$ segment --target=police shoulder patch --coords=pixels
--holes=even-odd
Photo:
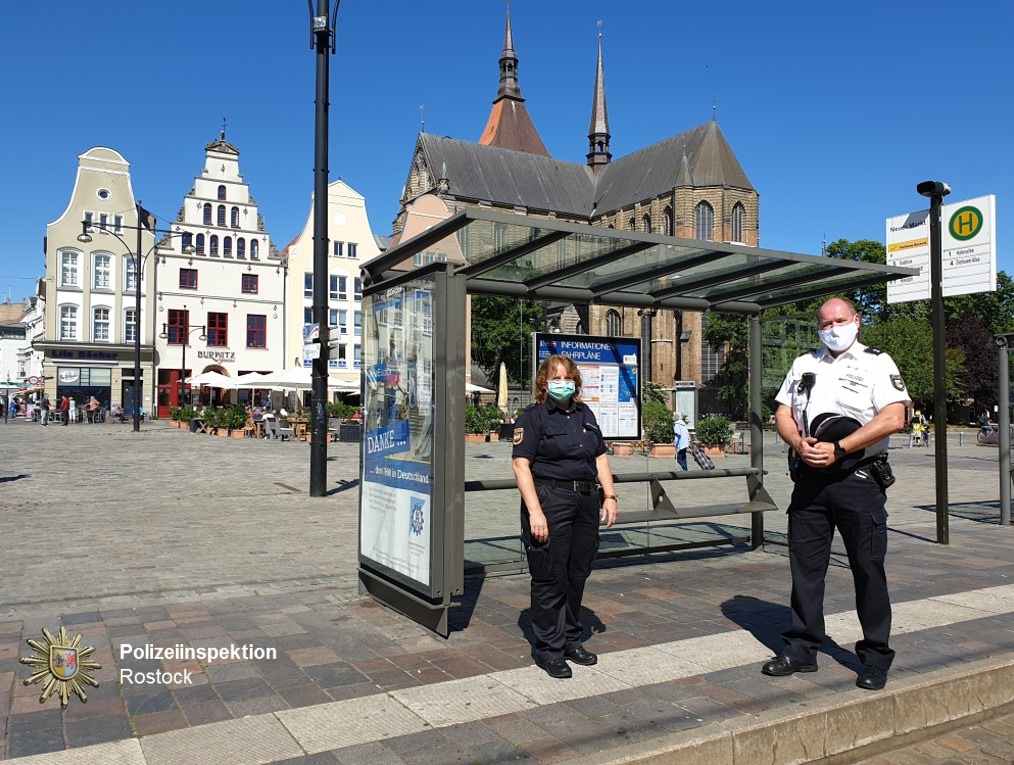
[[[905,391],[906,387],[902,377],[899,373],[898,375],[893,374],[890,375],[891,383],[894,388],[899,391]]]
[[[874,354],[875,355],[879,355],[885,353],[881,350],[870,347],[867,347],[865,350],[866,353]]]
[[[524,428],[515,428],[513,432],[513,445],[519,445],[523,440]]]

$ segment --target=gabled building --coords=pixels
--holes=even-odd
[[[223,129],[218,139],[205,146],[205,164],[186,196],[171,229],[180,232],[160,242],[155,304],[159,316],[156,338],[158,416],[168,416],[170,407],[197,400],[197,393],[180,381],[210,370],[232,378],[252,371],[266,373],[283,369],[286,356],[285,267],[269,236],[250,188],[239,171],[239,149],[227,140]],[[205,401],[216,404],[248,399],[249,391],[204,390]]]
[[[361,358],[362,300],[360,267],[381,253],[380,247],[370,228],[364,197],[340,179],[329,184],[327,200],[328,241],[328,320],[332,347],[329,362],[329,377],[338,389],[358,389],[360,382]],[[315,211],[313,199],[304,228],[282,252],[288,266],[289,280],[287,291],[288,318],[286,367],[312,365],[312,360],[303,358],[303,341],[315,337],[315,318],[313,314],[314,254],[313,230]]]
[[[614,160],[606,104],[605,72],[601,34],[594,73],[592,109],[584,164],[551,158],[539,136],[522,97],[510,14],[508,9],[503,49],[499,61],[499,86],[487,124],[478,143],[421,133],[416,143],[400,209],[392,227],[398,239],[423,195],[437,196],[451,214],[463,208],[476,207],[593,225],[680,237],[758,245],[759,233],[759,198],[715,119]],[[723,360],[722,353],[712,353],[703,339],[702,315],[694,312],[616,307],[551,305],[546,307],[560,331],[617,336],[641,336],[648,377],[668,388],[675,379],[692,379],[705,384],[713,380]],[[563,268],[567,254],[561,250],[559,261]]]

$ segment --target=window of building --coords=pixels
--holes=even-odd
[[[226,257],[232,257],[232,236],[227,236],[223,238],[223,255]]]
[[[77,339],[77,314],[78,310],[76,306],[61,306],[60,313],[60,341],[73,341]]]
[[[180,268],[179,273],[179,287],[182,289],[191,289],[196,290],[198,285],[198,274],[197,269],[184,268]]]
[[[124,342],[130,343],[135,341],[137,330],[136,309],[132,308],[124,310]]]
[[[361,346],[357,344],[354,346],[353,351],[354,351],[353,356],[356,366],[359,366],[361,362]]]
[[[338,281],[338,292],[337,299],[343,301],[348,299],[347,284],[348,276],[339,276]]]
[[[228,345],[228,315],[224,313],[209,312],[207,318],[207,342],[208,346],[224,347]]]
[[[91,232],[94,230],[92,225],[94,214],[90,211],[86,211],[84,214],[84,219],[86,231]]]
[[[343,257],[343,242],[339,241],[333,241],[333,257]]]
[[[217,225],[223,228],[226,224],[226,205],[219,205],[217,208]]]
[[[203,255],[205,254],[205,234],[198,234],[196,237],[196,254]]]
[[[170,309],[168,312],[168,320],[166,328],[167,340],[168,344],[179,345],[185,344],[189,335],[189,311],[178,309]]]
[[[99,231],[109,231],[108,222],[108,215],[105,213],[99,213]]]
[[[349,242],[348,245],[348,258],[357,258],[357,243]]]
[[[61,273],[60,285],[63,287],[76,287],[79,285],[78,278],[78,270],[79,254],[76,252],[61,252]]]
[[[98,289],[109,289],[111,285],[111,256],[107,254],[96,254],[95,258],[93,274],[93,288]]]
[[[230,211],[230,224],[232,228],[239,228],[239,207],[233,206]]]
[[[110,342],[110,310],[106,307],[97,307],[93,309],[93,341],[98,342]]]
[[[247,315],[247,340],[246,344],[248,348],[266,348],[266,315],[251,315]]]
[[[304,297],[313,299],[313,272],[304,272]]]
[[[740,203],[736,203],[733,208],[732,215],[732,240],[736,242],[743,242],[743,230],[744,206]]]
[[[255,260],[259,259],[259,243],[257,239],[252,239],[250,243],[250,253],[251,259]]]
[[[695,209],[695,239],[700,240],[709,241],[713,240],[714,211],[711,205],[706,202],[700,202]]]
[[[338,300],[338,294],[339,276],[333,274],[329,276],[329,300]]]
[[[636,231],[636,221],[633,217],[628,220],[628,230],[632,231]]]
[[[673,210],[671,206],[665,206],[663,217],[663,223],[664,229],[663,234],[667,236],[674,236],[674,225]]]
[[[361,278],[356,276],[354,279],[354,300],[359,301],[362,299]]]
[[[244,238],[241,237],[237,239],[237,249],[236,254],[238,259],[245,259],[246,255],[246,242]]]
[[[646,233],[651,233],[652,229],[652,220],[650,214],[647,214],[642,217],[642,230]]]
[[[338,313],[338,309],[329,309],[329,327],[333,327],[337,326]]]
[[[212,207],[210,203],[205,203],[203,207],[203,223],[206,225],[212,225]]]
[[[362,334],[362,311],[354,311],[354,333],[358,336]]]
[[[333,325],[338,327],[340,334],[347,334],[348,329],[347,324],[347,318],[348,310],[337,310],[337,318]]]
[[[247,273],[242,275],[242,292],[246,294],[257,294],[259,290],[259,275]]]
[[[136,264],[133,257],[126,256],[124,260],[124,289],[128,292],[135,292],[138,287],[138,276]]]
[[[216,235],[211,235],[209,238],[209,254],[212,256],[218,256],[219,252],[219,237]]]
[[[217,199],[220,201],[226,201],[226,185],[219,185],[217,189]]]
[[[181,241],[181,247],[184,251],[189,247],[193,246],[193,234],[189,232],[182,234]]]
[[[113,231],[116,233],[122,233],[123,221],[123,215],[113,215]]]
[[[605,326],[606,334],[611,337],[618,337],[622,336],[622,319],[620,315],[617,311],[610,309],[607,313],[605,319]]]

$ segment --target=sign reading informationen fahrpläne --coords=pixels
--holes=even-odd
[[[996,265],[995,194],[966,201],[943,205],[941,215],[942,293],[944,297],[996,290]],[[887,265],[920,269],[919,276],[905,277],[887,283],[888,304],[931,298],[929,228],[929,210],[916,212],[887,219],[886,231]]]

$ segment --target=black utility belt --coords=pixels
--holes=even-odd
[[[599,484],[594,481],[571,481],[543,478],[534,478],[534,483],[538,485],[585,494],[595,494],[599,489]]]
[[[840,478],[864,469],[873,467],[886,465],[888,461],[888,452],[882,452],[870,457],[865,457],[847,467],[837,467],[833,466],[822,468],[814,468],[804,463],[800,462],[800,470],[812,476],[821,476],[831,478]]]

